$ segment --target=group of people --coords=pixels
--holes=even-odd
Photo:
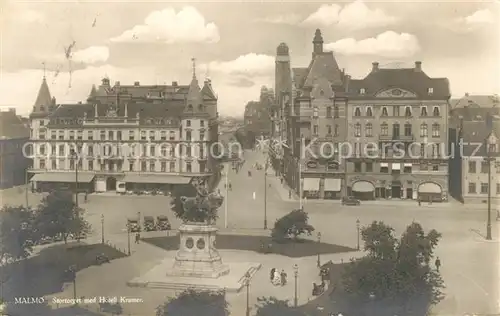
[[[282,269],[280,273],[276,268],[272,268],[270,272],[270,279],[271,283],[275,286],[283,286],[287,284],[287,276],[286,272]]]

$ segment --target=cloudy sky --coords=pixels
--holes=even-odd
[[[105,1],[24,2],[2,0],[3,9],[0,13],[1,53],[0,106],[16,106],[19,112],[28,114],[35,99],[43,74],[43,62],[46,66],[49,87],[60,103],[84,100],[93,84],[98,84],[105,74],[112,80],[127,84],[139,81],[145,84],[172,82],[188,83],[191,75],[191,58],[196,57],[199,79],[209,76],[219,97],[219,112],[228,115],[242,114],[246,102],[257,98],[262,85],[273,85],[275,47],[282,41],[290,46],[293,67],[307,66],[311,56],[313,34],[316,27],[322,30],[326,49],[334,51],[340,66],[355,78],[362,78],[370,71],[372,61],[378,61],[382,67],[409,67],[417,60],[423,61],[423,70],[430,76],[449,78],[453,96],[460,97],[466,92],[473,94],[491,94],[500,92],[499,6],[480,1],[460,2],[384,2],[364,1],[328,3],[312,2],[258,2],[254,3],[218,2],[134,2]],[[70,45],[70,61],[66,57],[66,51]]]

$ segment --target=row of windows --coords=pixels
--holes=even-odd
[[[333,109],[333,116],[332,113],[332,107],[330,106],[329,105],[326,109],[326,117],[329,118],[339,118],[339,109],[336,105]],[[315,117],[315,118],[319,117],[319,111],[318,107],[315,107],[313,110],[313,117]]]
[[[432,95],[434,91],[433,88],[434,87],[430,87],[427,89],[428,95]],[[366,93],[366,89],[364,88],[360,88],[359,90],[359,94],[364,95]]]
[[[380,136],[389,136],[389,125],[386,123],[382,123],[380,126]],[[361,123],[356,123],[354,126],[354,137],[362,137],[362,127]],[[367,123],[365,126],[365,137],[373,137],[373,127],[372,123]],[[395,122],[392,126],[392,136],[396,137],[400,137],[400,124]],[[440,137],[440,126],[437,122],[432,125],[432,137]],[[428,137],[428,124],[424,123],[420,125],[420,137]],[[404,136],[412,136],[412,124],[408,123],[404,123]]]
[[[468,173],[477,173],[477,161],[472,160],[474,161],[468,161]],[[480,173],[488,173],[488,171],[490,167],[490,165],[488,161],[481,161],[480,168]],[[497,163],[496,166],[496,172],[499,173],[500,173],[500,163]]]
[[[85,161],[86,169],[83,167],[84,161],[80,160],[77,165],[79,170],[98,171],[123,171],[124,166],[122,162],[112,163],[99,163],[92,160]],[[135,162],[129,162],[127,171],[157,172],[156,171],[157,162],[153,161],[140,161],[140,168],[137,170]],[[176,172],[176,162],[172,161],[167,163],[163,161],[159,163],[160,168],[160,172]],[[56,170],[63,170],[65,165],[65,160],[59,160],[59,165],[57,159],[52,159],[50,162],[51,169]],[[185,162],[185,172],[192,172],[192,162]],[[39,165],[40,169],[47,169],[46,160],[40,160]],[[200,162],[200,171],[204,172],[206,166],[204,162]],[[74,170],[75,168],[75,162],[71,160],[70,161],[69,169]]]
[[[327,135],[332,136],[339,136],[339,125],[335,124],[332,130],[332,125],[328,125],[326,126],[327,130]],[[313,135],[317,136],[318,134],[319,136],[319,126],[317,125],[313,125]]]
[[[368,162],[364,163],[360,162],[353,162],[353,170],[358,173],[365,172],[386,173],[397,174],[406,173],[411,174],[413,170],[413,165],[409,164],[395,163],[392,164],[391,168],[389,168],[389,164],[383,165],[382,163],[379,167],[379,170],[375,170],[373,162]],[[439,164],[428,164],[424,163],[419,165],[419,171],[439,171]]]
[[[392,108],[392,116],[396,117],[400,116],[400,106],[395,104]],[[412,117],[412,106],[405,106],[404,117]],[[428,115],[427,106],[422,106],[420,109],[420,117],[427,117]],[[375,116],[373,114],[372,106],[368,106],[365,111],[364,116],[369,117]],[[439,106],[434,106],[432,114],[435,117],[440,117],[440,110]],[[360,107],[356,107],[354,111],[354,117],[359,117],[363,116],[362,112]],[[388,111],[388,107],[383,105],[382,109],[381,116],[389,116]]]
[[[128,138],[124,137],[127,133],[120,131],[101,131],[99,132],[91,130],[92,131],[85,131],[86,139],[89,140],[94,140],[94,136],[100,136],[95,139],[104,140],[136,140],[137,133],[137,131],[132,130],[128,131]],[[165,140],[176,140],[176,131],[160,131],[160,133],[151,130],[149,131],[140,130],[140,136],[137,140],[148,140],[152,141]],[[52,130],[50,133],[50,139],[55,140],[65,140],[65,130]],[[68,134],[68,140],[83,140],[84,131],[75,131],[71,130]],[[185,130],[185,139],[189,141],[192,140],[193,131],[189,130]],[[45,130],[39,130],[39,139],[46,140],[46,135]],[[199,141],[205,141],[205,131],[201,130],[199,133]]]
[[[477,184],[473,182],[469,182],[468,187],[468,193],[471,194],[477,194]],[[488,183],[480,183],[479,187],[480,189],[480,194],[488,194],[489,187]],[[497,183],[496,186],[496,194],[500,194],[500,183]]]

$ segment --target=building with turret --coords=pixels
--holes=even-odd
[[[35,189],[42,190],[59,186],[76,187],[80,190],[101,192],[112,191],[122,192],[131,191],[156,190],[171,191],[177,186],[186,185],[194,181],[211,181],[218,172],[217,158],[209,153],[218,151],[211,145],[217,141],[218,133],[217,98],[210,79],[206,79],[200,88],[193,63],[193,77],[189,85],[179,85],[176,81],[169,85],[141,85],[139,81],[131,85],[122,85],[119,81],[111,85],[109,77],[103,78],[99,87],[93,86],[86,101],[75,104],[57,104],[51,96],[44,78],[31,117],[31,140],[35,146],[31,181]]]

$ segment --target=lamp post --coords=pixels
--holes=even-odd
[[[101,214],[101,243],[104,244],[104,216],[105,215]]]
[[[359,219],[356,220],[357,236],[357,250],[360,250],[360,223]]]
[[[247,272],[245,273],[245,277],[246,295],[246,316],[250,316],[250,312],[249,295],[250,277],[251,277],[249,273]]]
[[[129,257],[131,255],[130,244],[130,226],[128,222],[127,221],[127,226],[126,224],[127,230],[127,241],[128,251],[127,253]]]
[[[319,249],[321,241],[321,232],[318,232],[317,235],[318,248],[317,259],[317,266],[318,268],[321,267],[320,253],[320,249]]]
[[[264,229],[267,229],[267,177],[268,161],[266,161],[264,172]]]
[[[76,151],[75,150],[71,150],[71,154],[70,154],[72,161],[73,159],[73,164],[75,171],[75,205],[78,209],[79,204],[78,201],[78,155]]]
[[[30,207],[29,206],[28,195],[29,186],[28,177],[28,171],[26,168],[25,173],[25,200],[26,208]]]
[[[298,265],[296,264],[295,263],[293,267],[294,273],[294,307],[297,307],[298,305],[298,296],[297,292],[298,278]]]
[[[487,161],[488,165],[488,190],[487,195],[488,193],[487,200],[487,215],[486,236],[486,240],[492,240],[491,223],[491,161],[495,159],[491,156],[491,152],[492,146],[496,146],[491,141],[491,137],[488,137],[487,144],[487,157],[484,159]]]
[[[225,190],[226,192],[224,200],[225,204],[224,207],[224,227],[227,228],[228,228],[228,187],[228,175],[229,169],[227,166],[224,171],[225,177]]]

